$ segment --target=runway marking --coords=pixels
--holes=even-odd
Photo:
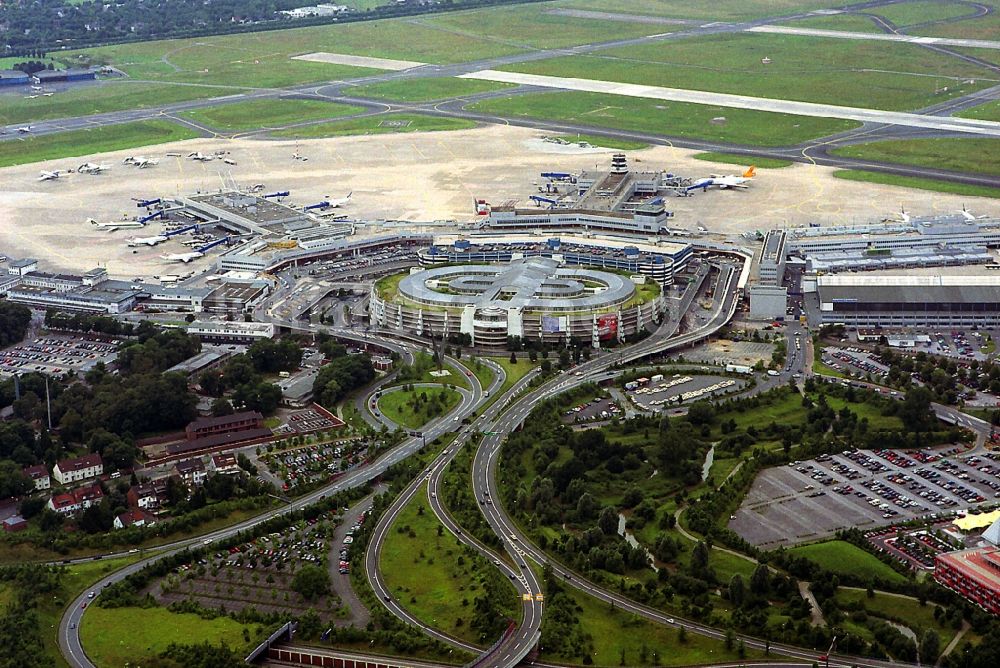
[[[291,57],[295,60],[373,68],[394,71],[400,71],[427,65],[422,62],[390,59],[323,52],[316,52]]]
[[[900,112],[722,93],[634,84],[602,80],[561,77],[494,70],[482,70],[458,76],[463,78],[533,86],[544,88],[579,91],[649,99],[655,99],[821,118],[837,118],[862,122],[944,130],[977,135],[1000,137],[1000,123],[975,119],[929,116],[906,112]]]
[[[913,36],[896,34],[871,33],[779,26],[763,25],[749,28],[744,31],[747,32],[822,37],[840,39],[884,41],[910,43],[921,45],[931,45],[993,49],[1000,49],[1000,41],[938,37]]]

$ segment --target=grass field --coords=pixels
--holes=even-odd
[[[882,32],[873,21],[861,16],[843,14],[828,16],[812,16],[803,19],[787,22],[788,26],[795,27],[856,32],[865,32],[878,33]]]
[[[242,92],[243,88],[234,88],[206,86],[185,86],[123,81],[84,85],[52,96],[26,100],[22,96],[6,93],[0,95],[0,122],[7,124],[16,123],[33,123],[43,120],[73,117],[130,109],[140,109],[179,102],[222,96]]]
[[[855,181],[921,189],[961,195],[980,197],[1000,198],[1000,188],[996,188],[955,183],[926,178],[901,176],[881,173],[856,170],[837,170],[832,173],[834,177]]]
[[[386,537],[380,557],[380,565],[386,584],[400,604],[423,622],[450,635],[475,643],[483,642],[478,633],[470,627],[473,611],[473,603],[480,591],[479,574],[492,567],[481,557],[460,545],[448,531],[439,534],[440,523],[427,505],[427,490],[425,482],[420,490],[400,514]],[[506,588],[511,608],[520,611],[513,587],[507,584]]]
[[[1000,121],[1000,101],[991,101],[958,113],[957,115],[963,117],[983,120],[996,121]]]
[[[675,628],[650,622],[637,616],[609,606],[593,597],[567,587],[562,595],[568,596],[579,609],[578,615],[581,630],[592,638],[595,652],[591,657],[594,666],[644,665],[677,666],[702,665],[724,661],[738,661],[739,657],[736,651],[727,651],[723,642],[691,633],[687,634],[686,642],[680,642]],[[556,662],[581,663],[581,657],[547,653],[543,647],[541,660]],[[747,650],[745,657],[749,660],[762,658],[761,652]],[[543,636],[545,632],[546,617],[543,621]]]
[[[436,77],[398,80],[358,86],[346,89],[345,92],[350,95],[369,98],[384,99],[405,102],[423,102],[458,97],[508,88],[512,88],[513,84],[447,77]]]
[[[1000,10],[1000,3],[995,0],[977,0],[978,4],[991,6],[994,11],[988,16],[967,20],[923,27],[919,31],[921,35],[955,37],[973,39],[996,40],[1000,30],[1000,15],[997,10]]]
[[[925,1],[918,1],[892,4],[874,8],[869,12],[884,18],[893,23],[896,27],[903,28],[913,25],[927,22],[958,17],[975,13],[974,9],[967,5]]]
[[[509,117],[521,117],[571,122],[624,130],[762,146],[792,145],[819,137],[856,128],[860,125],[851,121],[806,117],[757,111],[584,92],[560,92],[522,95],[483,101],[469,106],[469,110]],[[725,117],[725,123],[712,122],[717,117]]]
[[[264,99],[236,103],[183,112],[179,115],[217,130],[232,131],[254,130],[260,128],[279,127],[291,124],[339,117],[363,112],[365,108],[314,100],[288,99]]]
[[[690,2],[685,0],[570,0],[559,4],[559,6],[593,10],[678,18],[726,20],[744,20],[769,16],[778,16],[803,11],[842,6],[835,0],[718,0],[711,2]]]
[[[543,48],[561,48],[570,46],[670,32],[681,27],[668,25],[633,22],[609,21],[554,15],[547,13],[551,6],[546,3],[496,7],[488,11],[478,10],[445,13],[423,19],[419,23],[440,27],[455,35],[475,38],[514,47]]]
[[[1000,139],[980,138],[957,138],[886,141],[846,146],[830,151],[835,155],[866,160],[881,161],[923,166],[966,172],[973,172],[1000,176]]]
[[[225,643],[243,656],[259,640],[264,628],[257,625],[246,626],[226,616],[206,621],[196,614],[175,614],[163,608],[122,608],[106,609],[94,604],[85,614],[80,629],[82,642],[90,659],[100,668],[116,668],[128,665],[143,665],[142,658],[150,659],[162,653],[170,643],[191,644],[206,642],[214,644]],[[244,628],[250,632],[251,642],[244,641]]]
[[[771,169],[787,167],[793,165],[792,161],[780,159],[752,156],[744,156],[733,154],[714,152],[695,153],[694,158],[707,161],[733,164],[745,167],[752,164],[758,168],[767,169]]]
[[[476,127],[476,123],[468,120],[413,114],[394,114],[388,115],[382,114],[377,116],[324,123],[287,129],[270,133],[272,137],[287,138],[319,138],[354,135],[365,135],[418,132],[466,130]]]
[[[648,147],[650,145],[644,142],[592,135],[576,134],[574,135],[561,135],[554,137],[569,142],[586,142],[593,146],[621,150],[640,150]]]
[[[933,615],[935,605],[929,604],[922,607],[916,599],[877,592],[872,598],[868,598],[865,591],[840,588],[835,597],[839,603],[861,603],[870,613],[892,619],[904,620],[905,624],[915,631],[918,639],[925,629],[932,628],[939,632],[942,650],[947,645],[955,634],[956,630],[946,625],[938,624]]]
[[[825,569],[834,573],[845,574],[849,573],[865,579],[873,578],[896,583],[905,582],[904,577],[869,553],[845,541],[833,540],[825,542],[789,548],[788,553],[810,559]]]
[[[60,158],[91,155],[97,153],[171,142],[198,137],[197,133],[189,128],[168,121],[150,120],[111,126],[96,127],[90,130],[80,130],[0,142],[0,167],[22,164]]]
[[[415,387],[412,391],[400,390],[386,393],[378,400],[378,408],[387,418],[398,424],[411,429],[418,429],[432,419],[445,415],[461,401],[461,395],[456,391],[444,387],[434,388]],[[440,412],[436,413],[421,408],[416,410],[408,402],[415,397],[419,397],[422,393],[427,396],[434,395],[444,397],[443,408]]]
[[[785,35],[740,33],[606,50],[593,55],[571,56],[515,64],[501,69],[537,74],[621,82],[890,110],[912,110],[990,86],[997,77],[991,70],[953,58],[931,56],[918,45]],[[765,55],[772,60],[767,66],[760,62]]]

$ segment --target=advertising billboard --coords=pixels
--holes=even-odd
[[[599,339],[603,341],[616,338],[618,331],[618,318],[617,314],[606,314],[598,316],[597,323]]]
[[[542,331],[545,333],[559,333],[565,331],[566,317],[564,316],[560,317],[550,316],[542,316]]]

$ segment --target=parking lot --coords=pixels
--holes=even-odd
[[[620,407],[616,405],[612,399],[607,397],[595,397],[590,400],[572,407],[565,411],[562,418],[563,422],[568,424],[596,422],[606,420],[616,416],[621,416],[622,412]]]
[[[911,568],[933,571],[934,565],[934,557],[939,554],[964,547],[963,545],[948,543],[937,535],[948,523],[942,522],[927,528],[905,531],[898,531],[895,527],[890,527],[870,532],[865,535],[874,546],[909,564]]]
[[[216,553],[199,561],[182,565],[165,577],[151,584],[146,590],[163,605],[185,600],[195,600],[206,608],[217,609],[221,606],[231,613],[252,606],[262,612],[299,612],[306,607],[312,607],[327,622],[344,616],[339,596],[332,594],[307,602],[290,587],[295,573],[302,565],[313,564],[329,568],[330,542],[341,516],[332,510],[319,517],[308,521],[302,520],[281,532],[276,532]]]
[[[652,377],[643,383],[641,378],[637,380],[638,386],[630,390],[626,384],[627,397],[639,408],[644,411],[659,411],[671,407],[739,391],[745,387],[747,380],[709,375],[675,374],[657,379]]]
[[[33,372],[37,372],[55,376],[61,376],[71,371],[78,374],[87,372],[99,362],[109,364],[116,359],[119,345],[117,341],[84,336],[67,336],[51,334],[31,341],[26,341],[0,352],[0,375],[16,375]]]
[[[287,491],[297,486],[331,480],[363,463],[366,457],[369,445],[368,440],[360,437],[328,444],[316,444],[276,453],[261,454],[259,460],[273,476],[282,481],[282,490]]]
[[[838,529],[852,527],[868,530],[919,518],[933,519],[1000,499],[1000,454],[958,455],[958,448],[947,447],[936,451],[873,451],[851,450],[767,470],[758,477],[740,508],[730,519],[729,527],[754,545],[770,549],[783,545],[791,545],[832,535]]]
[[[879,377],[886,377],[889,368],[882,364],[878,355],[855,347],[846,348],[825,348],[823,354],[823,362],[839,371],[849,372],[853,374],[868,374]]]

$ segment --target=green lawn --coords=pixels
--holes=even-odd
[[[952,37],[973,39],[996,40],[1000,30],[1000,15],[997,10],[1000,10],[1000,4],[994,0],[978,0],[978,4],[984,4],[992,7],[993,11],[990,15],[973,19],[922,27],[919,32],[922,35]]]
[[[264,99],[235,103],[183,112],[179,115],[217,130],[234,131],[255,130],[260,128],[279,127],[297,123],[340,117],[363,112],[365,108],[316,100],[286,99]]]
[[[974,8],[964,4],[924,1],[897,3],[874,8],[869,11],[888,20],[900,28],[925,22],[958,17],[975,13]]]
[[[866,160],[892,162],[958,171],[1000,175],[1000,139],[978,138],[957,138],[886,141],[845,146],[831,151],[835,155]],[[1000,113],[1000,105],[996,110]]]
[[[504,369],[506,376],[505,382],[502,387],[502,391],[506,391],[538,365],[531,362],[527,354],[523,354],[517,358],[517,363],[511,363],[510,357],[495,357],[491,359],[498,364]]]
[[[883,416],[879,408],[866,402],[849,402],[838,397],[827,396],[827,404],[838,413],[842,408],[846,407],[857,415],[859,419],[866,418],[871,429],[878,430],[903,430],[903,422],[897,416]]]
[[[840,588],[835,597],[839,603],[862,603],[867,610],[874,615],[901,621],[914,630],[918,638],[925,629],[932,628],[939,632],[941,643],[941,649],[945,648],[957,631],[946,625],[938,624],[933,615],[935,606],[931,604],[921,606],[918,600],[907,597],[878,592],[871,598],[868,598],[865,591]]]
[[[715,152],[696,153],[693,157],[697,159],[713,162],[726,163],[738,165],[745,167],[752,164],[758,168],[767,169],[783,168],[793,165],[792,161],[788,160],[754,156],[745,156],[734,154]]]
[[[591,135],[577,134],[575,135],[566,135],[556,136],[555,138],[574,143],[581,142],[586,142],[593,146],[622,150],[640,150],[648,147],[650,145],[644,142],[623,139]]]
[[[963,117],[991,121],[1000,121],[1000,101],[994,100],[960,112],[956,115]]]
[[[244,91],[240,88],[203,86],[192,86],[124,81],[118,81],[82,86],[58,93],[51,97],[41,97],[34,99],[25,99],[21,96],[7,95],[0,96],[0,122],[7,124],[16,123],[33,123],[43,120],[74,117],[128,109],[139,109],[192,100],[223,96]]]
[[[89,658],[100,668],[117,668],[129,665],[142,665],[142,659],[150,659],[162,653],[170,643],[191,644],[207,642],[214,644],[225,643],[242,655],[258,642],[264,627],[244,625],[228,617],[206,620],[195,614],[175,614],[163,608],[121,608],[107,609],[94,605],[88,609],[81,624],[81,640]],[[244,641],[244,629],[249,630],[252,639],[250,643]]]
[[[324,123],[287,129],[270,133],[272,137],[289,138],[318,138],[353,135],[364,135],[432,131],[449,131],[470,129],[476,127],[475,123],[469,120],[413,114],[394,114],[388,115],[383,114],[377,116]]]
[[[578,608],[578,617],[581,631],[590,636],[594,644],[594,652],[591,657],[594,666],[645,665],[678,666],[701,665],[725,661],[736,662],[739,658],[737,651],[727,651],[723,642],[689,632],[684,643],[679,641],[676,628],[654,623],[606,604],[582,592],[567,587],[559,596],[567,596]],[[570,656],[546,652],[543,646],[540,658],[544,661],[578,665],[583,662],[580,656]],[[761,652],[748,650],[745,656],[748,660],[763,659]],[[542,633],[544,637],[550,617],[544,617]]]
[[[88,130],[78,130],[0,142],[0,167],[77,156],[87,156],[92,154],[177,141],[197,137],[197,133],[189,128],[168,121],[150,120],[111,126],[96,127]]]
[[[633,22],[611,21],[555,15],[547,13],[552,4],[531,4],[496,7],[489,11],[477,10],[444,13],[421,21],[421,23],[438,27],[448,32],[441,36],[450,39],[451,35],[477,38],[488,42],[523,48],[544,48],[551,49],[670,32],[682,26],[678,26]]]
[[[461,362],[475,375],[484,391],[489,387],[493,380],[494,374],[491,368],[484,364],[478,363],[478,359],[473,360],[465,358]]]
[[[762,146],[777,146],[790,145],[859,127],[857,123],[851,121],[807,117],[704,105],[583,92],[562,92],[529,94],[488,100],[469,105],[469,110],[509,117],[521,117],[571,122],[624,130]],[[719,117],[725,118],[724,122],[712,122]]]
[[[345,89],[346,94],[361,97],[383,99],[406,102],[422,102],[452,98],[515,87],[511,84],[449,77],[440,77],[436,78],[427,78],[405,79],[363,85]]]
[[[946,193],[978,197],[1000,198],[1000,188],[996,188],[955,183],[926,178],[901,176],[890,174],[857,170],[837,170],[832,173],[834,177],[855,181],[865,182],[935,191]]]
[[[929,54],[923,47],[910,44],[773,34],[735,33],[607,50],[592,54],[526,62],[500,68],[511,71],[668,87],[889,110],[912,110],[989,87],[996,78],[992,70],[953,58]],[[765,56],[772,60],[766,65],[760,61]]]
[[[431,420],[446,414],[461,402],[461,395],[456,391],[444,387],[438,388],[416,387],[411,391],[401,390],[384,393],[378,402],[378,408],[388,419],[398,424],[411,429],[418,429]],[[410,401],[425,395],[429,400],[431,395],[442,396],[445,400],[438,405],[443,407],[439,412],[428,408],[429,403],[419,403],[416,408]]]
[[[477,644],[487,644],[470,625],[473,615],[473,603],[482,590],[480,577],[493,567],[477,554],[461,545],[448,531],[439,532],[440,523],[427,505],[427,488],[425,482],[397,518],[386,537],[380,556],[380,567],[386,584],[398,602],[421,621],[452,636]],[[506,606],[515,614],[519,614],[520,608],[515,590],[508,582],[505,587]]]
[[[865,32],[878,33],[882,32],[871,19],[861,16],[844,14],[828,16],[814,16],[786,23],[791,27],[795,27],[854,32]]]
[[[691,2],[687,0],[570,0],[559,4],[559,6],[583,9],[679,18],[734,21],[773,16],[777,16],[810,10],[842,6],[843,3],[832,0],[715,0],[711,2]]]
[[[788,553],[810,559],[825,569],[837,574],[852,574],[864,579],[874,578],[895,583],[905,582],[906,578],[867,552],[845,541],[833,540],[824,542],[790,548]]]

